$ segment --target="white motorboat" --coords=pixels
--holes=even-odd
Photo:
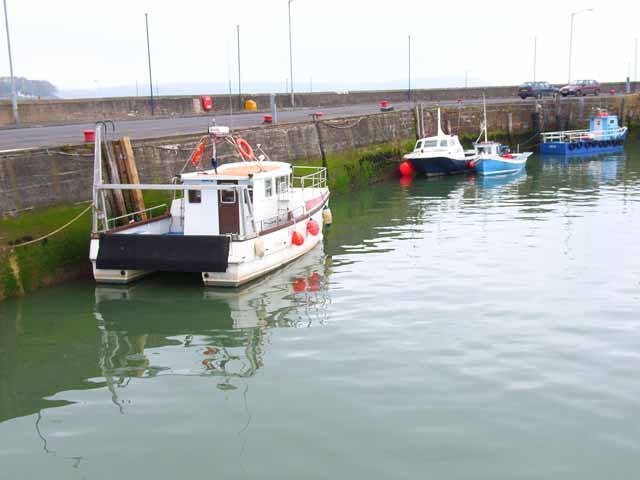
[[[437,123],[438,130],[436,136],[427,137],[419,139],[416,143],[413,152],[404,155],[403,160],[411,165],[411,169],[418,172],[429,176],[450,174],[467,172],[471,171],[470,162],[475,156],[475,151],[465,151],[461,144],[457,135],[445,134],[441,128],[440,109],[437,110]]]
[[[329,193],[326,183],[326,169],[317,167],[294,167],[288,163],[270,160],[264,152],[256,156],[246,141],[232,136],[226,127],[210,127],[209,142],[215,148],[216,143],[225,142],[231,144],[239,157],[238,161],[221,165],[217,170],[200,170],[179,175],[172,184],[110,184],[102,182],[102,156],[101,149],[102,127],[97,125],[94,167],[94,209],[90,253],[94,276],[97,282],[125,284],[154,271],[199,272],[205,285],[236,287],[259,277],[305,254],[323,240],[323,223],[330,223],[331,214],[328,209]],[[168,211],[149,219],[141,219],[141,211],[128,214],[124,220],[132,219],[131,223],[123,223],[121,218],[110,218],[104,193],[110,190],[168,190],[176,192]]]

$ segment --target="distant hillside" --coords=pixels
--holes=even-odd
[[[30,80],[23,77],[15,77],[17,93],[19,97],[39,98],[57,98],[57,88],[47,80]],[[11,81],[10,77],[0,77],[0,98],[11,98],[12,93],[11,88]]]

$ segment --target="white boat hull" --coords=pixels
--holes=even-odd
[[[226,272],[201,272],[203,284],[207,286],[224,287],[237,287],[245,284],[283,266],[307,253],[320,243],[324,237],[322,231],[323,225],[322,208],[318,208],[310,217],[305,217],[290,226],[282,228],[255,238],[242,241],[231,241],[230,245],[228,266]],[[96,261],[98,257],[99,239],[95,238],[91,240],[90,259],[92,263],[94,277],[97,283],[120,284],[128,284],[154,272],[152,270],[100,269],[96,267]],[[307,224],[310,218],[316,221],[320,227],[320,231],[314,236],[307,231]],[[294,231],[299,232],[304,239],[303,244],[299,246],[292,244],[292,236]],[[264,249],[264,254],[261,258],[256,252],[256,242],[262,242]]]

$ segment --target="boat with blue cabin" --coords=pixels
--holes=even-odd
[[[627,127],[620,126],[617,115],[611,115],[605,110],[598,110],[597,114],[590,117],[588,130],[578,130],[549,132],[541,133],[540,154],[561,155],[580,155],[613,151],[623,149],[625,144],[627,133]]]
[[[492,175],[513,173],[521,171],[525,166],[528,158],[533,152],[511,153],[509,147],[501,145],[499,142],[489,141],[474,144],[476,156],[472,163],[473,167],[476,172],[483,175]]]
[[[528,158],[533,152],[511,153],[510,147],[504,146],[498,142],[488,140],[487,126],[486,103],[483,96],[483,106],[484,120],[482,128],[484,135],[484,142],[477,142],[474,144],[475,156],[470,164],[474,171],[482,175],[490,175],[507,174],[521,171],[524,167]]]

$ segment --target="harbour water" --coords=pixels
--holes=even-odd
[[[157,275],[126,288],[98,286],[84,280],[0,304],[0,478],[93,479],[141,478],[306,479],[628,479],[637,477],[640,454],[640,203],[640,149],[631,146],[623,153],[589,159],[545,160],[532,156],[524,173],[495,179],[467,176],[382,184],[332,200],[334,224],[327,233],[323,248],[263,280],[235,292],[202,288],[197,277]]]

